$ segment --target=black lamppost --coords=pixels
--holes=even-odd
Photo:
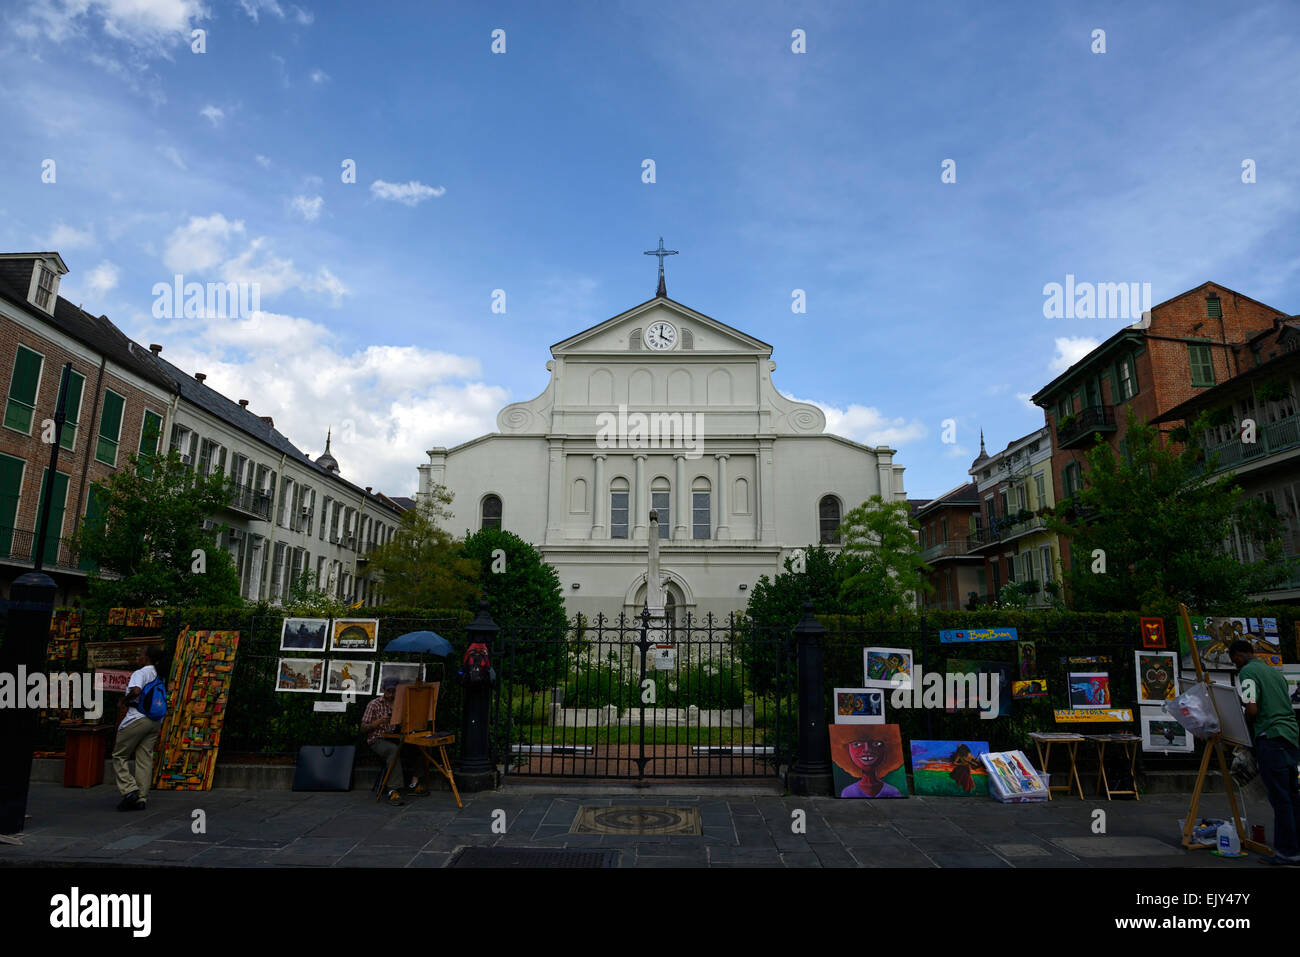
[[[468,792],[492,789],[496,786],[496,768],[489,751],[489,720],[491,681],[470,682],[467,675],[462,678],[463,693],[461,743],[460,755],[454,771],[457,789]],[[480,644],[490,650],[500,628],[489,615],[487,599],[482,599],[475,619],[465,627],[469,644]]]
[[[72,365],[67,363],[64,368],[53,421],[55,426],[49,466],[44,486],[43,503],[39,514],[33,554],[34,569],[17,578],[11,586],[5,639],[0,649],[0,672],[16,677],[20,665],[29,674],[44,672],[50,623],[57,587],[53,579],[42,571],[62,431],[66,418],[66,398]],[[24,827],[31,769],[39,712],[25,707],[0,708],[0,835],[17,835]]]
[[[823,655],[826,630],[813,616],[813,604],[805,600],[803,617],[793,630],[797,641],[798,667],[798,712],[799,730],[796,761],[787,776],[787,785],[792,793],[798,795],[829,795],[833,792],[825,709],[825,688]]]

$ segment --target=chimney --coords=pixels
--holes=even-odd
[[[246,399],[241,399],[237,401],[241,408],[246,409],[250,401]]]
[[[206,379],[206,375],[202,373],[197,372],[193,375],[197,381],[201,383]]]
[[[163,348],[161,344],[155,344],[150,344],[149,347],[150,351],[156,356],[160,355]]]
[[[259,418],[273,428],[274,426],[273,418],[270,416],[262,416]]]
[[[372,487],[365,487],[366,494],[370,494],[372,491]]]

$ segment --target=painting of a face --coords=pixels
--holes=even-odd
[[[829,730],[836,793],[845,798],[898,798],[907,796],[908,786],[899,725],[855,725],[834,724]]]
[[[848,743],[849,756],[855,765],[865,771],[879,765],[885,755],[886,747],[883,741],[876,740],[859,740]]]

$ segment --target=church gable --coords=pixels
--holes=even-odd
[[[557,357],[635,352],[668,354],[677,353],[723,353],[751,356],[771,356],[772,346],[671,300],[660,297],[643,304],[551,346],[552,355]],[[664,335],[656,336],[665,326],[673,342],[665,349],[654,349],[655,344],[664,344]]]

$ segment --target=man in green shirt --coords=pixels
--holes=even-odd
[[[1246,713],[1253,723],[1256,761],[1275,814],[1273,841],[1274,857],[1261,859],[1272,864],[1300,866],[1300,790],[1297,786],[1297,766],[1300,762],[1300,730],[1293,711],[1287,684],[1280,671],[1256,659],[1253,646],[1247,641],[1237,640],[1229,648],[1230,658],[1239,671],[1242,697]]]

